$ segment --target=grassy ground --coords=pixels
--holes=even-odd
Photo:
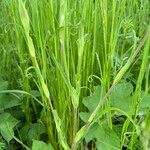
[[[0,90],[0,149],[31,149],[35,150],[60,149],[84,149],[115,150],[119,149],[140,150],[148,150],[150,147],[150,50],[150,9],[149,0],[40,0],[42,1],[34,0],[0,0],[0,7],[1,11],[0,16]]]

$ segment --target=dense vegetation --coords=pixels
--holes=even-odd
[[[150,148],[150,47],[150,0],[24,0],[1,0],[0,3],[0,99],[0,150],[18,150],[22,149],[43,150],[75,149],[90,150],[149,150]]]

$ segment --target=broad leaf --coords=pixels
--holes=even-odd
[[[31,140],[33,139],[38,140],[39,139],[41,134],[45,133],[45,126],[40,123],[36,123],[32,124],[32,125],[28,133],[28,139]]]
[[[95,91],[89,96],[84,98],[83,100],[83,104],[87,107],[90,112],[93,112],[94,110],[97,106],[102,97],[102,93],[104,93],[103,90],[104,89],[100,86],[96,86],[98,87],[95,87]]]
[[[90,115],[94,110],[98,104],[100,100],[102,89],[100,86],[96,86],[98,87],[95,87],[95,90],[90,96],[84,97],[82,103],[88,108],[89,112],[80,112],[79,115],[82,121],[87,122]]]
[[[105,128],[106,124],[100,125],[97,123],[96,123],[92,126],[91,126],[86,136],[85,137],[86,142],[90,142],[92,140],[96,140],[96,148],[99,150],[120,150],[121,148],[119,137],[117,136],[116,132],[112,130],[107,127],[108,128]],[[93,93],[89,96],[83,99],[83,104],[88,108],[89,112],[80,112],[80,118],[86,123],[90,115],[95,109],[97,106],[99,102],[102,98],[104,94],[104,89],[102,87],[98,86],[97,88],[96,86],[94,93]]]
[[[17,125],[19,121],[12,116],[8,113],[2,113],[4,114],[0,114],[0,132],[5,140],[8,142],[13,138],[14,134],[13,128]]]
[[[112,130],[108,128],[106,123],[102,123],[102,122],[106,122],[106,120],[102,121],[103,120],[100,120],[101,124],[100,126],[97,122],[92,126],[91,127],[87,134],[85,138],[86,140],[86,142],[91,142],[90,141],[95,139],[96,141],[96,148],[99,150],[120,150],[121,148],[120,139],[116,132],[113,130]],[[121,82],[123,83],[118,84],[112,92],[110,96],[111,106],[112,106],[121,110],[124,111],[129,114],[131,109],[132,97],[131,95],[133,91],[133,87],[132,84],[125,82]],[[101,99],[103,98],[104,94],[105,93],[103,88],[99,86],[98,85],[93,93],[89,96],[84,98],[83,100],[83,104],[88,108],[89,112],[80,112],[80,118],[86,123],[91,113],[94,111],[98,104]]]
[[[121,82],[123,83],[118,84],[112,92],[110,96],[111,105],[114,107],[118,108],[118,109],[122,110],[127,113],[130,114],[131,107],[132,101],[133,97],[132,99],[131,93],[133,92],[133,87],[131,83],[125,82]],[[94,92],[89,96],[84,98],[83,100],[83,104],[87,107],[89,111],[88,114],[84,112],[80,112],[80,117],[85,123],[88,119],[88,116],[93,112],[104,95],[104,89],[102,87],[98,86],[99,87],[96,87]]]
[[[45,133],[45,126],[38,122],[39,123],[35,123],[30,125],[26,125],[20,130],[20,134],[24,142],[25,141],[29,141],[30,142],[34,139],[35,140],[39,140],[40,139],[40,135],[44,133]]]
[[[90,113],[86,112],[80,112],[79,115],[82,121],[87,122],[90,116]]]
[[[104,93],[103,88],[101,86],[97,86],[96,88],[95,86],[95,91],[89,96],[83,98],[83,101],[82,101],[84,105],[88,108],[89,112],[80,112],[79,115],[82,121],[87,122],[88,119],[91,113],[94,111],[102,97],[103,94],[101,93]]]
[[[2,111],[9,108],[20,105],[20,100],[16,97],[12,95],[8,94],[9,95],[6,94],[4,95],[0,98],[0,111]]]
[[[97,124],[99,123],[95,123],[90,129],[88,132],[88,133],[85,138],[86,142],[89,142],[94,139],[96,140],[96,148],[99,150],[120,150],[121,148],[120,140],[116,133],[104,124],[102,125]]]
[[[45,143],[41,141],[34,140],[33,142],[32,149],[33,150],[53,150],[53,148],[50,143],[48,144]]]
[[[131,106],[132,106],[132,102],[133,98],[132,98],[131,94],[133,91],[133,87],[131,83],[124,82],[119,84],[118,84],[112,92],[110,96],[111,104],[112,106],[122,110],[127,113],[130,114]]]

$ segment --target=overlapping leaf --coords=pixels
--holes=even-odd
[[[87,142],[88,142],[94,139],[96,140],[96,146],[98,150],[117,150],[121,149],[120,139],[119,138],[116,132],[108,127],[106,123],[102,123],[105,122],[106,122],[106,120],[102,121],[103,120],[100,120],[101,124],[97,123],[94,124],[90,129],[87,134],[85,138]],[[123,83],[118,84],[112,92],[110,96],[110,98],[111,106],[112,106],[125,112],[128,114],[130,114],[131,110],[132,99],[133,99],[131,95],[133,91],[133,87],[131,83],[125,82],[121,82]],[[102,87],[98,86],[99,87],[96,87],[94,92],[89,96],[83,99],[83,104],[88,108],[89,112],[81,112],[80,114],[80,118],[86,123],[91,113],[93,112],[104,95],[104,90]]]

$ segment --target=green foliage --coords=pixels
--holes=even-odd
[[[0,142],[0,150],[5,150],[6,148],[6,144],[4,142]]]
[[[99,124],[97,123],[92,126],[88,132],[85,138],[86,142],[89,142],[94,139],[96,140],[96,148],[99,150],[111,150],[109,149],[116,150],[120,150],[121,148],[121,144],[120,139],[117,134],[116,134],[114,130],[111,130],[108,126],[107,128],[107,124],[103,122],[104,123]]]
[[[96,123],[90,127],[90,129],[85,137],[86,142],[90,142],[90,141],[95,139],[96,141],[96,145],[97,149],[102,149],[100,148],[107,149],[120,149],[121,145],[120,146],[121,141],[119,139],[120,135],[121,137],[121,132],[119,131],[123,130],[123,125],[124,119],[121,116],[117,118],[117,122],[122,126],[118,127],[117,127],[115,121],[111,130],[107,123],[107,119],[102,116],[106,112],[101,110],[98,115],[98,118],[102,118],[96,121],[98,122]],[[133,87],[131,83],[123,81],[117,85],[112,92],[110,96],[110,103],[113,108],[112,110],[115,111],[112,115],[112,120],[118,113],[118,117],[120,113],[122,115],[125,117],[129,117],[131,115],[133,102],[133,95],[132,97],[133,91]],[[94,111],[98,104],[101,99],[102,95],[104,95],[104,89],[99,86],[97,86],[94,91],[90,96],[84,98],[83,100],[83,104],[88,108],[89,112],[80,112],[80,118],[85,122],[87,122],[91,113]],[[146,110],[146,114],[148,113],[149,109],[148,110],[149,106],[148,104],[149,100],[149,94],[145,94],[143,93],[144,96],[142,98],[137,109],[139,113],[142,110]],[[131,122],[135,124],[132,119]],[[123,119],[123,123],[122,120],[122,118]],[[117,130],[115,129],[118,128]]]
[[[0,149],[32,149],[58,149],[62,150],[91,149],[117,150],[121,149],[142,150],[149,149],[149,143],[150,83],[150,69],[149,65],[150,45],[150,22],[149,15],[150,9],[149,0],[46,0],[0,0],[0,67]]]
[[[8,86],[8,81],[5,81],[0,78],[0,92],[2,90],[6,90]],[[3,95],[1,93],[0,95],[0,99],[1,99]]]
[[[20,122],[18,120],[13,117],[13,116],[8,113],[4,113],[0,114],[0,132],[5,140],[8,142],[12,139],[13,139],[14,135],[14,127]]]
[[[141,139],[141,140],[143,144],[144,149],[149,149],[150,147],[150,113],[148,114],[147,114],[141,125],[142,132],[141,136],[142,134]]]
[[[20,105],[20,101],[19,97],[18,97],[14,95],[6,94],[0,94],[0,112],[4,111],[6,109],[12,108],[12,107]],[[0,91],[5,90],[7,90],[8,86],[8,81],[0,80]]]
[[[6,109],[13,108],[11,107],[17,106],[21,104],[20,101],[20,99],[19,98],[9,94],[7,96],[6,94],[4,95],[0,98],[0,112],[5,110]]]
[[[112,106],[121,110],[131,115],[131,110],[133,102],[133,97],[131,95],[133,91],[133,87],[131,83],[127,82],[123,82],[123,83],[118,84],[112,92],[110,97],[110,101]]]
[[[32,149],[33,150],[42,150],[40,149],[47,150],[53,150],[52,146],[50,145],[52,144],[47,144],[41,141],[34,140],[33,142]]]
[[[86,142],[89,142],[94,139],[96,140],[96,148],[99,149],[107,150],[112,149],[114,150],[117,149],[119,150],[121,146],[119,137],[118,136],[115,131],[109,128],[106,122],[106,120],[100,120],[98,124],[98,122],[91,126],[86,136],[85,137]],[[85,122],[87,122],[88,118],[93,111],[94,111],[98,104],[104,94],[104,91],[102,87],[98,86],[99,87],[96,87],[94,92],[89,96],[83,99],[83,104],[87,107],[90,112],[89,113],[85,112],[81,112],[80,115],[81,119]],[[124,83],[122,86],[118,85],[114,91],[115,91],[112,95],[112,96],[111,100],[115,100],[112,98],[115,98],[115,92],[119,92],[116,90],[119,90],[120,94],[120,96],[122,92],[126,92],[121,89],[123,86],[124,88]],[[128,89],[128,87],[126,87],[125,90]],[[100,116],[102,114],[99,114],[99,118]],[[131,90],[127,91],[130,92],[130,91]],[[126,95],[125,93],[124,95]],[[130,93],[129,94],[130,96]]]
[[[137,115],[145,115],[149,113],[150,109],[150,94],[143,92],[141,92],[141,96],[139,97],[141,97],[140,101],[138,105],[137,111]]]
[[[0,80],[0,90],[6,90],[8,86],[8,81]]]
[[[104,92],[103,93],[103,88],[101,86],[97,86],[96,88],[95,86],[94,92],[90,94],[90,96],[84,98],[83,100],[83,104],[88,108],[90,112],[93,112],[96,107],[97,106],[99,101],[100,101],[102,97]]]
[[[112,92],[110,96],[110,100],[111,106],[112,106],[121,110],[127,113],[128,114],[130,114],[132,103],[132,95],[131,95],[133,91],[133,87],[131,83],[123,81],[122,83],[118,84]],[[80,116],[83,121],[86,122],[88,118],[89,115],[94,111],[98,104],[101,100],[104,94],[104,91],[102,87],[98,86],[99,87],[96,87],[94,92],[89,96],[84,98],[83,100],[83,104],[88,108],[89,112],[90,113],[84,112],[80,112]]]
[[[29,125],[28,124],[23,127],[20,131],[20,135],[23,142],[26,142],[30,144],[34,138],[35,141],[36,140],[40,140],[41,133],[42,134],[44,134],[46,132],[45,127],[46,126],[42,125],[39,121],[38,123],[36,123]]]

